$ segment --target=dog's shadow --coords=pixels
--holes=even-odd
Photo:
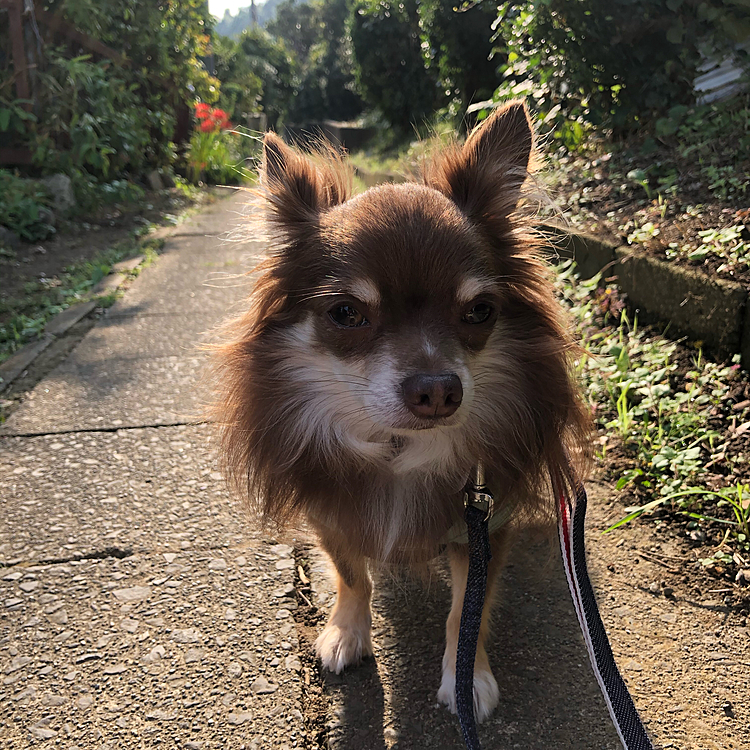
[[[548,544],[521,539],[515,546],[505,571],[488,651],[492,668],[500,688],[500,703],[490,719],[480,727],[480,737],[484,750],[515,748],[522,750],[570,749],[575,750],[614,750],[621,748],[590,666],[561,567]],[[458,750],[464,747],[457,718],[436,702],[444,640],[444,625],[450,601],[449,578],[444,568],[437,571],[429,585],[383,578],[379,582],[373,605],[375,658],[326,681],[334,712],[329,727],[329,744],[336,750],[371,750],[431,748]]]

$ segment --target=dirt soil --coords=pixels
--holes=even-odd
[[[599,153],[586,156],[559,155],[551,160],[552,172],[545,177],[554,206],[544,211],[545,216],[568,223],[571,228],[587,232],[618,245],[627,245],[629,234],[649,223],[653,228],[642,233],[633,243],[646,251],[649,255],[720,278],[738,282],[750,288],[750,265],[746,259],[725,258],[709,253],[704,257],[691,259],[686,256],[701,246],[705,240],[697,233],[708,230],[736,227],[743,242],[750,241],[750,196],[724,202],[716,199],[704,181],[698,180],[689,159],[681,160],[668,150],[647,156],[637,153],[635,143],[632,151],[606,151],[604,144],[598,148]],[[645,169],[658,158],[675,161],[679,175],[676,193],[659,197],[656,189],[650,189],[650,198],[641,186],[624,176],[632,170]]]
[[[604,535],[600,533],[622,515],[622,505],[613,496],[611,485],[592,483],[590,490],[593,500],[590,506],[587,544],[592,577],[616,658],[641,712],[660,747],[721,750],[750,747],[750,687],[746,678],[750,667],[750,632],[747,618],[750,611],[750,588],[736,585],[706,571],[699,561],[716,549],[709,540],[694,541],[685,529],[661,523],[658,516]]]

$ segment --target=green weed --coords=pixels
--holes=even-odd
[[[602,279],[598,277],[584,281],[576,277],[573,264],[561,266],[557,284],[560,294],[570,307],[575,323],[577,336],[586,351],[576,365],[598,425],[606,430],[601,455],[618,440],[633,466],[621,474],[616,484],[617,490],[637,485],[653,497],[647,504],[627,509],[627,515],[610,528],[616,528],[660,507],[667,507],[696,519],[715,520],[702,512],[708,502],[730,511],[720,522],[731,526],[736,544],[747,545],[749,540],[750,487],[738,483],[716,490],[700,484],[709,474],[707,466],[726,457],[725,436],[711,424],[738,374],[737,367],[719,364],[705,359],[699,350],[693,359],[691,369],[679,368],[676,359],[677,344],[638,328],[637,322],[621,312],[617,325],[607,325],[612,322],[608,307],[603,313],[601,302],[609,296],[601,291]]]
[[[44,277],[25,285],[23,298],[6,300],[0,306],[0,314],[4,314],[5,321],[0,327],[0,362],[4,361],[25,344],[39,337],[49,319],[69,306],[89,299],[91,291],[100,280],[110,273],[115,263],[138,254],[145,254],[145,264],[153,262],[163,241],[154,239],[138,240],[139,231],[134,231],[131,236],[92,259],[66,267],[59,276],[52,279]],[[109,306],[105,297],[100,299],[103,307]]]

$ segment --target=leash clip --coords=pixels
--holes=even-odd
[[[475,508],[485,513],[484,521],[488,521],[494,513],[494,497],[486,485],[483,464],[478,461],[474,471],[474,475],[468,482],[464,492],[464,503],[465,507],[470,505]]]

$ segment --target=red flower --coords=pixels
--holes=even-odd
[[[215,130],[230,129],[233,127],[229,120],[227,112],[219,108],[213,109],[205,103],[200,102],[195,105],[195,113],[196,117],[199,121],[199,129],[203,132],[211,132]]]

